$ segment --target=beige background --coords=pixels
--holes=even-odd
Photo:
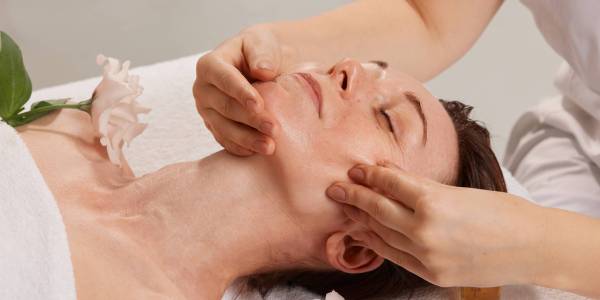
[[[257,0],[206,1],[162,0],[106,0],[98,1],[54,0],[50,1],[18,0],[0,0],[0,28],[13,36],[21,46],[35,89],[98,75],[94,61],[97,53],[130,59],[138,66],[200,52],[210,49],[229,36],[254,23],[275,20],[305,17],[350,1],[338,0],[319,1]],[[507,1],[475,47],[458,63],[428,84],[434,94],[444,99],[458,99],[476,106],[476,116],[487,124],[494,136],[494,145],[498,153],[502,155],[511,126],[524,109],[553,94],[552,78],[560,60],[545,43],[539,34],[528,11],[517,1]]]

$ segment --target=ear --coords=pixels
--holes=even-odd
[[[329,237],[326,242],[326,254],[328,262],[335,268],[346,273],[365,273],[376,269],[383,263],[384,259],[360,242],[355,240],[345,232],[336,232]]]

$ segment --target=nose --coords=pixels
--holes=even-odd
[[[337,85],[337,88],[342,98],[346,100],[352,100],[356,94],[360,89],[361,82],[365,79],[364,69],[360,63],[354,60],[349,59],[345,59],[334,66],[332,70],[331,75],[334,81]]]

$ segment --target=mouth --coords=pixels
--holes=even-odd
[[[321,116],[322,98],[321,86],[314,78],[313,76],[307,73],[295,73],[296,77],[299,81],[305,88],[308,94],[309,94],[319,116]]]

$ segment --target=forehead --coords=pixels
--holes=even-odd
[[[388,69],[385,76],[378,85],[377,89],[387,97],[406,98],[405,94],[410,93],[418,99],[427,124],[427,143],[422,146],[416,146],[404,149],[403,167],[412,172],[440,182],[452,183],[456,176],[458,165],[458,141],[452,120],[438,99],[427,90],[421,82],[403,73]],[[415,113],[413,109],[406,113]]]

